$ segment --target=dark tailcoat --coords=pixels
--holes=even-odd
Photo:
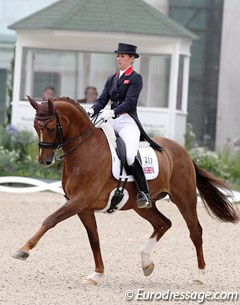
[[[111,100],[111,109],[113,109],[116,117],[124,113],[128,113],[136,122],[140,130],[142,138],[149,142],[152,147],[159,150],[163,150],[160,146],[148,137],[142,126],[137,114],[137,106],[138,98],[142,88],[142,79],[141,75],[136,72],[130,66],[123,74],[119,79],[119,72],[109,77],[106,82],[102,93],[93,106],[94,111],[94,115],[96,114],[107,105],[108,101]]]

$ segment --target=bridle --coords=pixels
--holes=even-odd
[[[49,116],[41,116],[37,114],[35,116],[35,120],[39,121],[43,121],[46,125],[46,122],[56,117],[56,135],[55,140],[53,143],[49,142],[43,142],[39,141],[38,144],[39,148],[46,149],[50,149],[54,150],[58,149],[62,147],[64,142],[63,138],[63,134],[61,125],[59,120],[59,116],[56,110],[53,115]]]
[[[44,125],[50,120],[51,120],[56,117],[56,134],[54,142],[49,142],[39,141],[38,144],[39,148],[44,149],[52,149],[53,152],[55,156],[56,160],[60,160],[66,156],[68,154],[72,152],[81,145],[93,134],[96,129],[95,124],[91,124],[91,126],[84,130],[77,136],[69,140],[65,141],[64,138],[62,129],[59,118],[58,112],[55,109],[53,115],[44,116],[36,114],[35,117],[35,121],[39,121],[44,122],[43,126]],[[84,135],[86,135],[85,136],[82,140],[69,150],[63,154],[59,156],[57,156],[56,151],[57,150],[61,148],[79,138]]]

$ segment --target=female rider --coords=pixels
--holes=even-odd
[[[119,70],[116,74],[110,76],[107,80],[102,93],[95,103],[91,108],[86,110],[90,116],[94,116],[101,111],[101,117],[109,123],[119,135],[125,143],[127,162],[131,169],[138,192],[137,199],[137,204],[139,208],[148,208],[152,206],[148,187],[144,172],[142,168],[141,164],[136,156],[138,151],[140,136],[149,142],[152,147],[159,150],[162,150],[160,146],[149,138],[144,131],[138,118],[137,113],[137,108],[138,98],[142,88],[142,76],[133,70],[132,65],[135,59],[140,56],[136,53],[137,47],[133,45],[123,43],[119,43],[118,48],[115,52],[117,55],[117,63]],[[111,101],[111,110],[102,110],[107,104],[110,99]]]

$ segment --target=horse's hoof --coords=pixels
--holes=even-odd
[[[193,282],[193,284],[198,285],[204,285],[204,281],[205,269],[198,269],[198,273],[194,279]]]
[[[204,285],[204,282],[202,280],[194,279],[193,282],[194,285]]]
[[[152,263],[149,264],[149,265],[143,268],[143,272],[145,276],[147,276],[151,275],[152,271],[153,273],[154,268],[154,264]]]
[[[85,277],[84,282],[85,284],[90,285],[96,285],[99,283],[97,281],[92,279],[86,278]]]
[[[26,260],[28,258],[29,254],[30,253],[20,250],[16,251],[12,256],[13,258],[21,260]]]
[[[93,272],[93,273],[86,277],[84,281],[86,284],[93,285],[97,285],[99,280],[103,277],[103,273]]]

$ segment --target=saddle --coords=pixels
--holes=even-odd
[[[126,153],[126,146],[124,142],[117,132],[115,132],[116,138],[116,151],[117,155],[121,162],[121,165],[125,170],[127,174],[127,175],[131,175],[131,170],[127,162]]]
[[[124,141],[116,134],[111,126],[107,123],[103,123],[100,127],[103,131],[106,137],[109,147],[111,153],[112,161],[112,174],[115,179],[119,181],[120,175],[123,178],[127,177],[129,182],[134,181],[131,171],[127,163],[126,156],[126,149]],[[155,150],[150,146],[148,142],[144,141],[145,142],[140,142],[139,146],[139,150],[137,156],[144,170],[145,174],[147,180],[152,180],[157,178],[159,171],[158,161]],[[122,167],[122,174],[119,173]]]
[[[100,127],[104,132],[108,142],[112,158],[112,172],[113,176],[117,181],[117,186],[114,191],[109,203],[108,208],[104,209],[104,213],[110,214],[118,210],[124,201],[124,199],[126,203],[126,196],[127,190],[125,189],[127,181],[128,182],[134,181],[130,168],[127,163],[126,153],[126,149],[124,141],[116,134],[111,126],[107,123],[103,123]],[[156,154],[153,148],[149,144],[148,142],[140,142],[140,145],[137,157],[139,161],[142,166],[147,180],[151,180],[154,179],[158,176],[159,170],[158,162]]]
[[[131,169],[127,162],[126,151],[126,147],[125,143],[116,131],[115,130],[116,142],[116,152],[119,159],[121,163],[120,175],[118,180],[117,187],[111,200],[111,203],[109,208],[106,212],[111,213],[116,209],[118,205],[122,200],[124,196],[124,192],[126,184],[128,180],[127,176],[123,182],[122,188],[121,186],[123,169],[124,168],[126,173],[128,176],[132,175]],[[140,156],[139,151],[137,157],[139,158]]]

